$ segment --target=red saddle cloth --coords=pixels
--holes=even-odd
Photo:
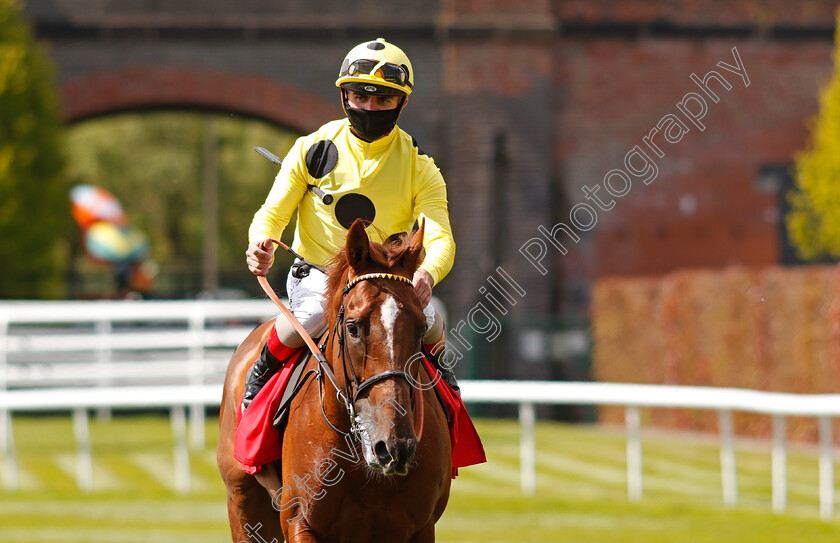
[[[278,409],[284,391],[290,380],[296,361],[305,351],[301,348],[299,352],[292,356],[277,373],[275,373],[257,394],[243,413],[240,400],[237,412],[237,426],[235,431],[233,456],[243,465],[244,471],[251,474],[259,473],[262,465],[272,462],[281,458],[282,453],[280,432],[273,426],[273,418]]]
[[[234,456],[243,466],[244,471],[251,474],[259,473],[262,465],[281,459],[282,452],[280,432],[272,424],[284,391],[290,380],[299,353],[291,358],[264,386],[243,413],[240,407],[237,412],[237,426],[234,439]],[[449,431],[452,453],[453,479],[457,474],[457,468],[486,462],[486,456],[479,436],[459,395],[448,386],[443,379],[438,379],[435,385],[449,413]],[[424,364],[430,376],[438,373],[431,363],[424,357]]]
[[[438,378],[435,386],[444,404],[449,415],[449,431],[452,454],[452,478],[456,477],[458,468],[486,462],[486,457],[481,440],[473,424],[460,395],[453,390],[442,378]],[[424,357],[423,362],[428,374],[433,376],[438,373],[428,358]]]

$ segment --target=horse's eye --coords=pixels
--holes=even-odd
[[[359,330],[355,322],[349,322],[346,324],[346,328],[348,332],[352,337],[357,338],[359,335]]]

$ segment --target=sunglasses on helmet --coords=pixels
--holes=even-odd
[[[370,75],[400,86],[406,86],[411,87],[406,69],[396,65],[379,61],[361,59],[356,61],[341,69],[340,77],[347,76]]]

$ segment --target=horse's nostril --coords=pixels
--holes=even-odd
[[[382,466],[386,466],[392,459],[387,447],[386,443],[383,441],[378,441],[374,447],[374,451],[379,461]]]

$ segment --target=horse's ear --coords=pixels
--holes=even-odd
[[[421,219],[421,221],[418,230],[414,231],[409,239],[407,251],[403,261],[409,269],[413,272],[419,267],[423,260],[424,254],[424,249],[423,242],[425,226],[425,217]]]
[[[345,252],[348,264],[354,271],[361,270],[369,264],[370,258],[370,242],[365,230],[365,223],[360,219],[356,219],[350,228],[347,236]]]

